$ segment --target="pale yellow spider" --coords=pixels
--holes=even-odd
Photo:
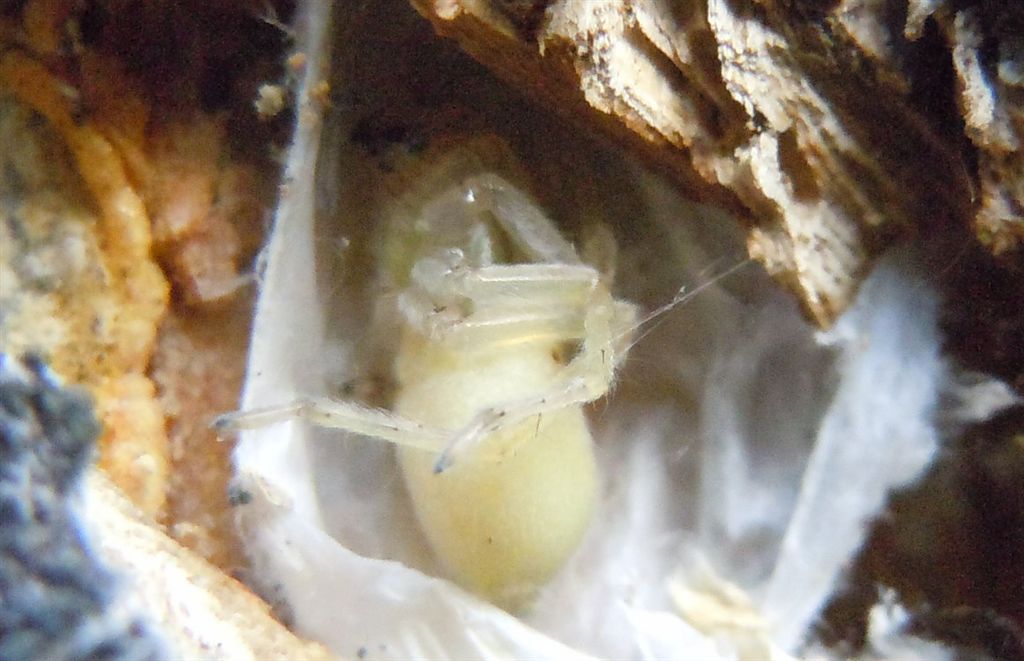
[[[380,256],[382,287],[398,289],[397,306],[403,324],[393,365],[396,388],[390,411],[352,402],[310,397],[284,406],[227,414],[215,423],[221,429],[254,428],[292,417],[393,442],[398,446],[401,467],[419,522],[436,555],[457,583],[507,608],[521,607],[557,572],[581,540],[590,519],[598,488],[593,442],[581,407],[607,394],[637,323],[635,306],[612,298],[607,275],[584,263],[530,196],[499,174],[469,167],[434,194],[406,196],[383,223]],[[597,250],[602,263],[613,262],[614,241],[605,240]]]

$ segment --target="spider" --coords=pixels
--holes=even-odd
[[[388,411],[349,401],[310,397],[282,406],[224,414],[214,424],[221,431],[259,427],[290,418],[386,440],[397,445],[400,466],[421,527],[438,559],[456,583],[510,610],[523,607],[560,568],[578,545],[589,523],[599,484],[593,442],[582,407],[608,393],[637,324],[637,307],[611,296],[611,274],[585,262],[526,191],[511,177],[484,167],[471,149],[431,170],[431,187],[418,186],[400,198],[381,222],[378,260],[382,290],[399,292],[390,299],[402,326],[393,359],[395,393]],[[608,232],[599,233],[583,250],[596,263],[613,264],[615,245]],[[485,140],[475,150],[496,148],[493,141]]]

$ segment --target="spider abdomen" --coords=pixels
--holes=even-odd
[[[418,520],[438,559],[459,584],[509,609],[524,605],[559,570],[577,546],[588,525],[597,493],[598,478],[592,439],[581,406],[572,406],[529,418],[489,436],[445,472],[435,473],[436,453],[401,447],[400,461]],[[431,342],[406,340],[398,366],[400,385],[394,410],[401,415],[452,430],[468,422],[480,410],[537,395],[553,387],[564,367],[556,358],[556,347],[546,342],[526,342],[514,347],[496,346],[471,353],[451,353]]]

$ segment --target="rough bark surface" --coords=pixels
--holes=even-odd
[[[804,0],[625,0],[501,2],[497,0],[411,0],[441,34],[455,38],[474,57],[546,105],[609,133],[673,174],[691,195],[726,207],[748,222],[749,253],[798,294],[810,318],[826,326],[846,307],[875,255],[894,241],[936,231],[963,230],[973,223],[982,241],[1002,255],[1019,251],[1024,223],[1024,175],[1020,156],[1022,71],[1020,11],[1011,2],[953,6],[941,0],[812,2]]]

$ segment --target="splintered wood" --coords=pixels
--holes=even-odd
[[[846,0],[829,9],[819,3],[705,0],[624,0],[505,2],[494,0],[411,0],[441,34],[455,38],[468,53],[552,109],[604,131],[674,175],[690,195],[720,205],[748,221],[748,252],[800,297],[810,318],[826,326],[847,306],[874,257],[891,242],[931,231],[960,232],[974,222],[980,238],[998,253],[1019,249],[1024,225],[1024,176],[1020,163],[1021,113],[1008,100],[1012,87],[1021,85],[1021,66],[1014,68],[1007,38],[998,64],[980,58],[981,41],[1000,38],[977,11],[948,12],[941,2],[916,2],[905,25],[886,22],[872,3]],[[963,130],[941,114],[958,103],[967,122],[967,136],[981,152],[976,168],[964,154]],[[950,70],[951,57],[958,81],[959,99],[952,83],[921,90],[921,72]],[[920,31],[932,13],[946,27],[946,41]]]
[[[1024,88],[1024,44],[1019,36],[1024,33],[1024,8],[1018,7],[1016,20],[994,22],[979,9],[971,9],[945,15],[941,21],[947,40],[951,44],[959,94],[958,101],[968,137],[978,151],[978,172],[980,205],[974,219],[977,235],[997,255],[1021,250],[1024,245],[1024,118],[1024,105],[1018,101]],[[983,59],[982,47],[990,48],[993,41],[997,44],[997,63],[994,68]]]
[[[136,508],[100,471],[88,473],[85,487],[86,525],[100,558],[127,579],[121,588],[125,593],[121,607],[143,610],[160,628],[160,634],[171,649],[171,658],[244,659],[293,658],[324,661],[334,657],[319,644],[299,639],[273,618],[268,605],[252,594],[239,582],[223,573],[200,556],[167,537],[163,530]]]

